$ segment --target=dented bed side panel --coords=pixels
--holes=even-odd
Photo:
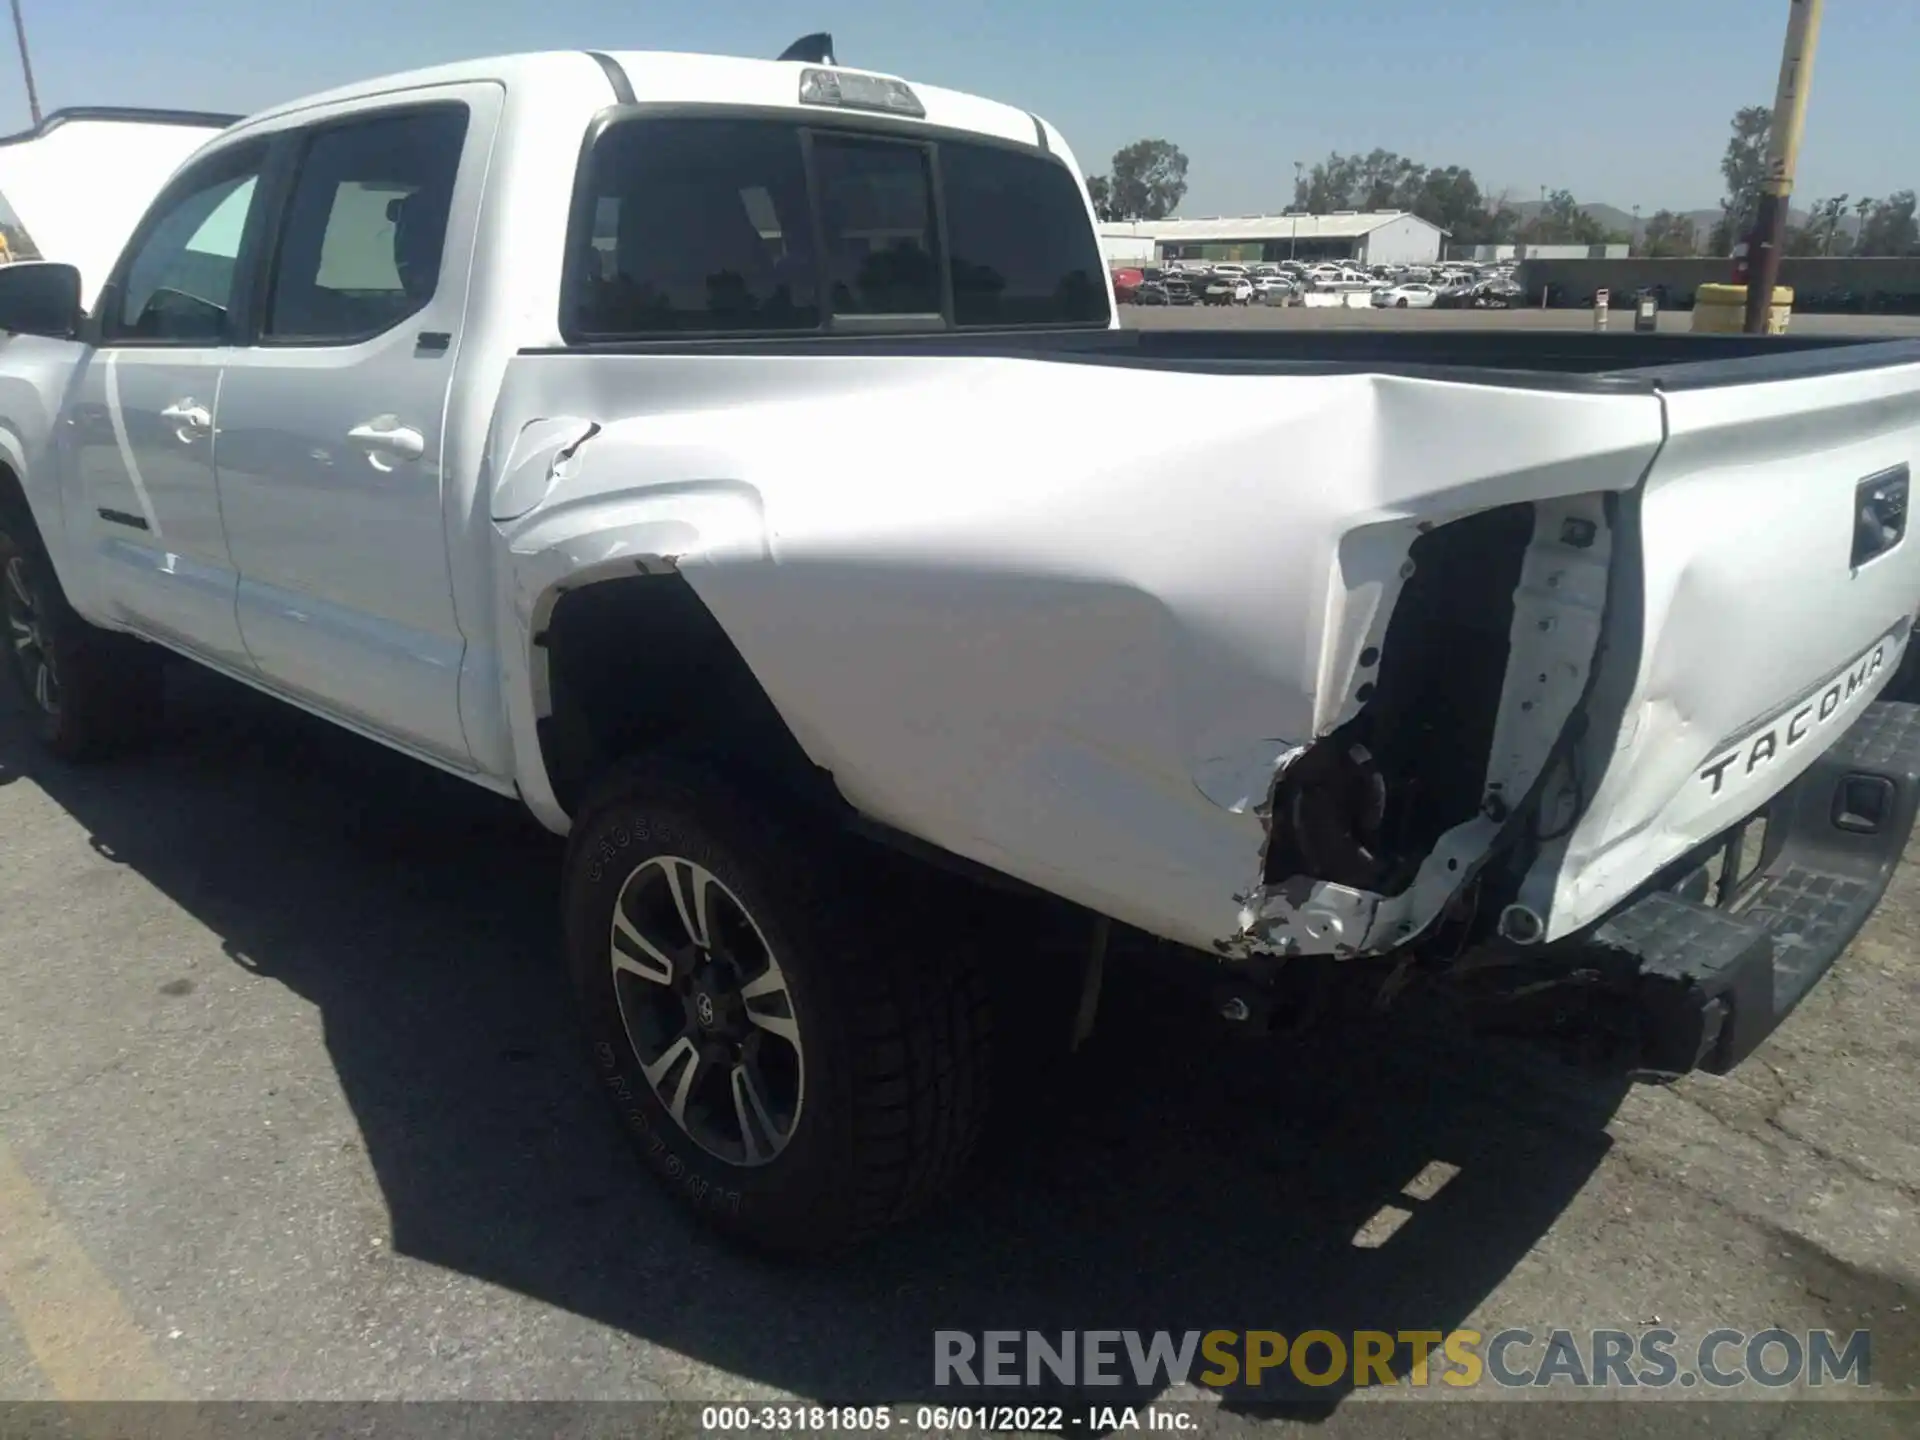
[[[1628,516],[1633,571],[1624,575],[1610,669],[1596,695],[1578,778],[1586,803],[1577,827],[1542,856],[1525,882],[1524,899],[1546,921],[1544,939],[1559,938],[1597,920],[1665,865],[1760,807],[1812,764],[1897,670],[1920,599],[1920,544],[1912,536],[1863,564],[1853,565],[1863,482],[1909,467],[1920,454],[1920,365],[1794,380],[1683,391],[1663,396],[1670,435]]]
[[[515,726],[523,787],[539,809],[537,657],[526,648],[555,587],[658,563],[676,567],[720,622],[807,754],[871,818],[1175,941],[1230,951],[1288,943],[1327,951],[1383,934],[1364,904],[1318,937],[1262,879],[1269,793],[1287,760],[1359,714],[1418,537],[1468,514],[1542,501],[1544,514],[1599,514],[1600,494],[1631,490],[1661,441],[1659,402],[1651,395],[1565,393],[1370,375],[1202,375],[1014,358],[684,354],[520,356],[509,369],[493,440],[508,640],[533,683]],[[1498,822],[1484,819],[1447,840],[1451,851],[1393,914],[1392,927],[1424,927],[1464,879],[1444,859],[1476,863]],[[1543,763],[1552,724],[1508,721],[1497,742],[1509,783],[1522,789]],[[513,449],[522,434],[566,457],[526,468]],[[1529,557],[1526,595],[1553,593],[1546,555]],[[1543,703],[1535,668],[1501,703]],[[1547,619],[1526,600],[1514,622]],[[1578,603],[1551,616],[1579,628]]]

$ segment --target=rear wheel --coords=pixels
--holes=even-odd
[[[7,669],[14,678],[39,738],[50,751],[66,760],[96,759],[136,740],[149,730],[161,704],[161,656],[144,642],[93,627],[72,610],[32,523],[17,514],[0,513],[0,615],[4,615]]]
[[[628,766],[607,779],[584,808],[569,843],[565,889],[566,946],[597,1076],[644,1158],[673,1193],[717,1227],[756,1248],[787,1254],[835,1249],[916,1212],[952,1182],[974,1146],[988,1102],[989,1018],[980,983],[966,957],[904,929],[890,940],[860,855],[798,821],[782,821],[717,776],[682,764]]]

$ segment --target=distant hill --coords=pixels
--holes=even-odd
[[[1581,205],[1582,211],[1611,231],[1627,234],[1634,233],[1635,219],[1631,212],[1602,202]],[[1704,238],[1719,220],[1721,212],[1717,206],[1680,212],[1694,222],[1698,234]],[[1530,218],[1543,207],[1539,201],[1510,202],[1510,208],[1524,220]],[[1858,215],[1849,213],[1842,216],[1839,234],[1851,236],[1857,233],[1860,223]],[[1794,226],[1806,224],[1812,212],[1793,208],[1789,213],[1789,224]],[[1640,218],[1642,223],[1653,213],[1644,209]]]

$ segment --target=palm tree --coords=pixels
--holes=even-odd
[[[1855,247],[1857,252],[1859,239],[1863,233],[1867,217],[1877,202],[1871,197],[1862,196],[1852,207],[1858,216],[1858,221],[1855,234]]]

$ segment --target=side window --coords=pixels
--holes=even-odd
[[[354,343],[386,332],[426,306],[436,293],[456,178],[468,123],[466,106],[450,105],[324,127],[307,138],[280,233],[262,332],[263,339],[307,343]]]
[[[576,226],[570,330],[584,336],[640,336],[703,331],[816,329],[820,324],[811,218],[799,134],[792,126],[761,121],[693,118],[617,123],[595,142],[587,178],[586,211]]]
[[[941,146],[943,194],[948,219],[955,322],[959,325],[1077,324],[1111,319],[1103,263],[1077,183],[1060,161],[991,146],[952,142]]]
[[[102,340],[169,341],[184,344],[219,344],[229,337],[228,320],[235,289],[238,256],[257,187],[264,147],[251,147],[215,156],[175,183],[155,207],[123,269],[116,294],[110,294],[102,319]]]
[[[927,153],[920,145],[822,135],[815,137],[814,153],[833,310],[836,315],[939,314],[943,311],[937,240]]]

